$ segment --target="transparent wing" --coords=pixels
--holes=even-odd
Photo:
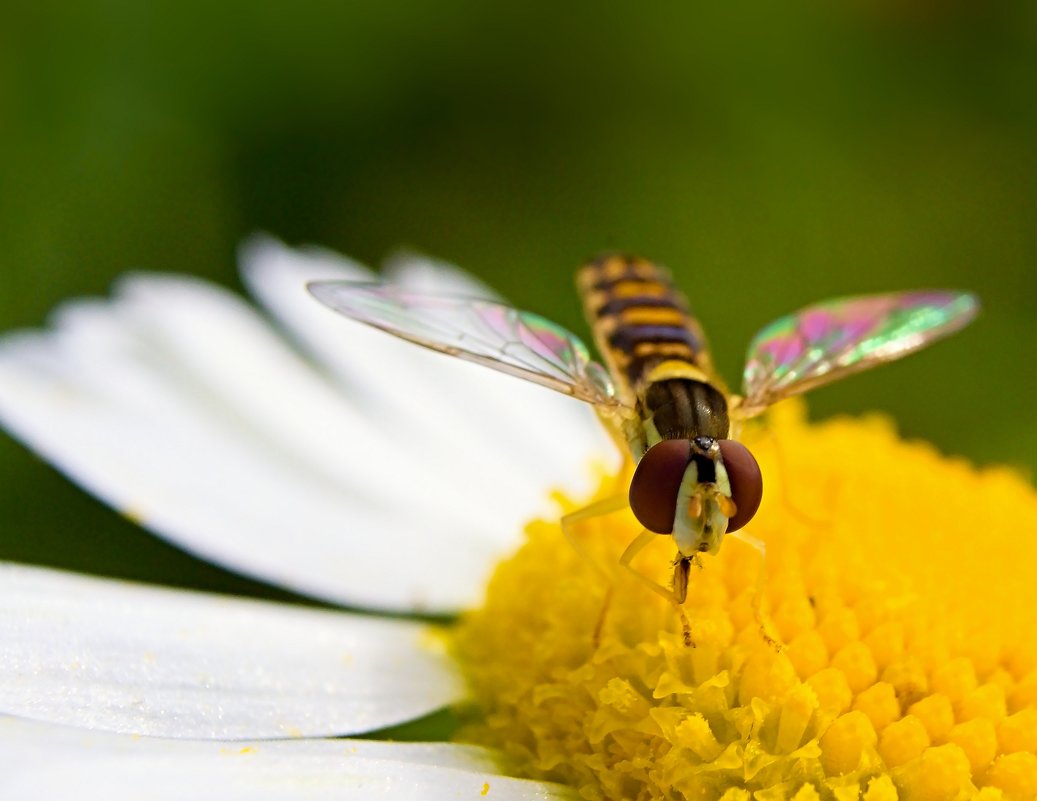
[[[309,283],[308,289],[315,298],[341,314],[425,347],[526,379],[598,406],[616,408],[624,405],[615,397],[615,387],[605,368],[591,359],[588,349],[578,337],[542,316],[483,299],[439,295],[409,290],[390,284],[330,281]]]
[[[974,318],[980,308],[976,297],[968,293],[933,290],[835,299],[809,307],[775,321],[760,331],[750,344],[744,376],[743,414],[752,415],[781,399],[904,356],[962,328]]]

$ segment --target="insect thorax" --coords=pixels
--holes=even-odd
[[[691,439],[704,436],[719,440],[728,438],[730,428],[726,398],[724,394],[707,382],[684,378],[672,378],[647,383],[638,392],[637,408],[641,432],[627,432],[635,455],[639,457],[650,447],[660,441],[671,439]]]

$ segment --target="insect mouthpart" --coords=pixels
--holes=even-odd
[[[731,499],[729,482],[722,462],[710,464],[713,481],[705,482],[699,480],[700,473],[698,461],[706,457],[698,457],[690,462],[684,475],[678,495],[678,506],[672,534],[681,554],[686,557],[699,553],[714,553],[718,550],[723,537],[727,530],[729,519],[734,516],[737,509],[735,502]]]

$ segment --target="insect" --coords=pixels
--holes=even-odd
[[[686,598],[690,567],[697,554],[717,552],[726,534],[736,532],[752,519],[762,499],[762,477],[754,456],[734,438],[739,423],[758,414],[777,401],[908,354],[963,327],[975,317],[980,304],[972,294],[950,291],[917,291],[834,299],[805,308],[763,327],[749,345],[741,395],[731,395],[714,370],[705,338],[685,299],[663,268],[637,257],[609,253],[581,266],[576,281],[603,365],[593,360],[586,345],[576,336],[542,316],[487,300],[420,293],[389,284],[331,281],[308,284],[311,294],[337,312],[428,348],[529,380],[594,405],[609,429],[637,462],[627,493],[567,515],[562,524],[572,542],[571,527],[580,520],[628,506],[645,529],[623,554],[620,563],[629,568],[636,554],[659,534],[671,536],[677,548],[672,587],[666,588],[633,571],[676,605],[690,644],[689,628],[680,606]]]

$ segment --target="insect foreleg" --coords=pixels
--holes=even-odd
[[[673,607],[678,616],[681,623],[684,644],[688,647],[695,647],[691,634],[690,624],[681,606],[681,602],[674,589],[668,588],[650,578],[633,567],[632,562],[645,547],[660,535],[645,529],[626,547],[620,558],[620,564],[632,575],[654,592],[668,601]],[[675,581],[679,580],[677,573],[687,560],[681,559],[679,564],[675,567]],[[685,573],[683,585],[686,593],[687,577]],[[688,565],[684,565],[685,571]]]
[[[761,637],[779,653],[783,647],[780,637],[776,632],[773,637],[769,631],[773,629],[773,625],[764,611],[763,606],[765,598],[764,593],[766,562],[766,544],[761,540],[749,534],[743,529],[731,533],[727,536],[738,540],[753,548],[758,554],[760,558],[760,564],[753,587],[752,603],[754,618],[758,625]]]
[[[581,522],[597,517],[608,515],[626,508],[629,504],[626,494],[614,496],[597,501],[585,507],[564,515],[560,521],[562,531],[573,550],[607,582],[611,583],[612,578],[607,570],[593,557],[589,554],[576,537],[575,526]]]
[[[613,578],[605,568],[587,552],[577,538],[575,527],[581,522],[595,517],[604,516],[625,509],[629,504],[627,494],[609,497],[563,516],[560,522],[561,528],[569,544],[581,559],[589,565],[607,584],[605,598],[594,629],[592,639],[595,649],[600,643],[601,633],[611,601],[613,588]]]

